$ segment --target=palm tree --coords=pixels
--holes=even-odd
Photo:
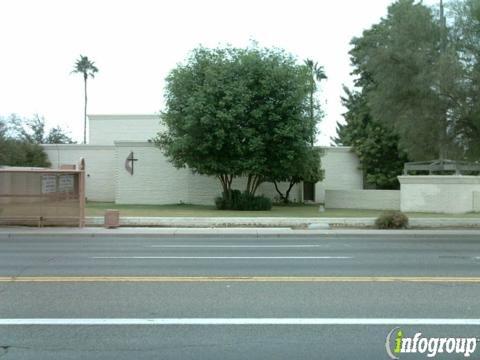
[[[315,123],[315,106],[314,95],[317,89],[317,83],[324,79],[328,79],[324,71],[323,66],[319,66],[318,63],[310,59],[305,59],[304,63],[307,67],[311,75],[310,85],[309,114],[310,122]],[[313,146],[314,139],[311,140]]]
[[[76,62],[72,73],[78,73],[83,74],[84,82],[84,139],[83,141],[86,145],[86,133],[87,111],[87,81],[88,77],[94,78],[96,72],[98,72],[98,68],[95,66],[94,62],[89,60],[87,56],[80,55],[80,58]]]

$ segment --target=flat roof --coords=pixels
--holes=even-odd
[[[26,167],[10,167],[6,166],[4,167],[0,166],[0,173],[67,173],[65,174],[79,173],[82,171],[80,170],[73,170],[55,169],[48,168]]]
[[[87,117],[91,120],[116,120],[133,119],[131,120],[137,119],[152,120],[156,120],[160,119],[160,114],[88,114]]]

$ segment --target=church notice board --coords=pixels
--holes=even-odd
[[[67,193],[74,193],[75,177],[73,174],[52,175],[54,174],[42,174],[42,194]]]
[[[49,194],[56,193],[57,191],[57,179],[56,175],[47,174],[43,174],[45,175],[42,175],[42,194]]]

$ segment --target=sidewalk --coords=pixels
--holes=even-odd
[[[0,237],[14,238],[24,236],[49,236],[47,237],[60,236],[62,237],[71,236],[104,237],[132,238],[139,237],[178,237],[189,236],[202,237],[215,235],[225,237],[298,237],[322,235],[339,236],[366,236],[375,237],[380,236],[383,238],[387,235],[403,236],[407,235],[411,236],[434,235],[438,237],[456,235],[472,235],[477,236],[480,242],[480,229],[434,230],[391,230],[357,229],[311,230],[296,230],[289,228],[159,228],[137,227],[135,228],[123,227],[115,229],[107,229],[100,227],[72,228],[52,227],[39,228],[32,227],[0,227]]]

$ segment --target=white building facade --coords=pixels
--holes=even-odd
[[[90,201],[114,202],[118,204],[174,204],[183,203],[205,205],[213,205],[215,197],[219,196],[222,190],[217,178],[193,174],[189,169],[176,169],[166,158],[159,149],[149,142],[161,129],[159,115],[89,115],[89,145],[78,144],[42,145],[53,167],[77,163],[82,156],[86,160],[86,197]],[[323,181],[315,184],[313,196],[309,193],[310,200],[319,203],[324,203],[326,190],[363,190],[363,176],[357,156],[347,147],[323,147],[322,168],[326,173]],[[263,183],[256,192],[274,199],[278,196],[272,183]],[[298,184],[291,190],[291,200],[300,202],[306,200],[304,196],[304,184]],[[244,190],[245,180],[240,178],[234,180],[233,188]],[[133,154],[134,161],[126,160]],[[128,169],[133,162],[133,172]]]

